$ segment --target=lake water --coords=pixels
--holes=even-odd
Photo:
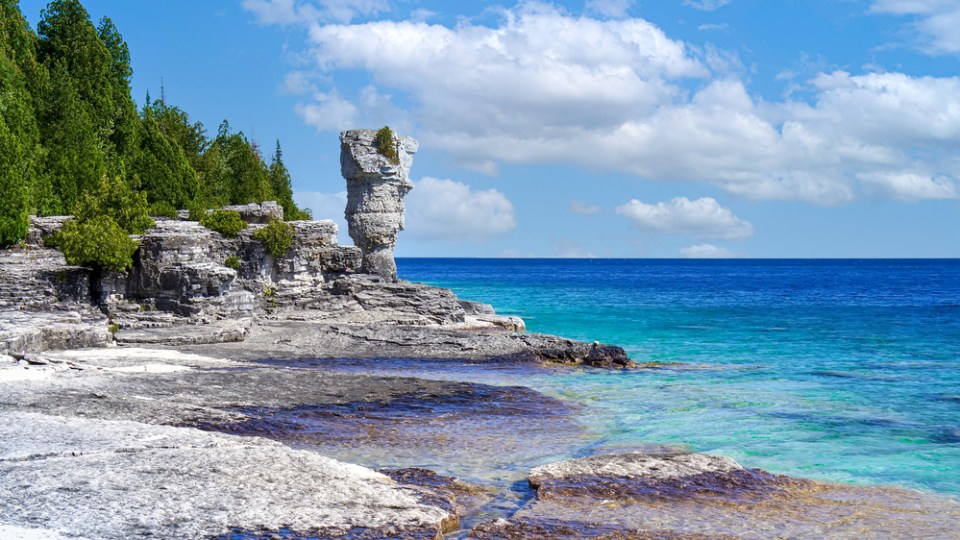
[[[684,444],[695,450],[733,457],[745,465],[809,478],[866,484],[891,484],[960,496],[960,260],[644,260],[398,259],[400,278],[451,288],[462,298],[492,303],[499,313],[522,316],[530,330],[623,346],[636,361],[664,363],[662,368],[623,372],[570,369],[544,373],[485,375],[487,381],[524,385],[584,405],[584,419],[596,436],[595,450],[612,450],[653,443]]]

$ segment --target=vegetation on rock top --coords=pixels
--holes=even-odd
[[[270,162],[263,159],[258,144],[223,122],[212,140],[201,123],[191,121],[185,110],[148,96],[139,111],[130,93],[131,54],[116,25],[106,16],[96,26],[79,0],[53,0],[42,10],[35,32],[21,13],[18,0],[0,0],[0,239],[0,248],[14,244],[25,238],[30,213],[38,216],[77,214],[77,234],[92,234],[87,225],[100,215],[78,215],[89,209],[83,195],[98,190],[104,179],[138,196],[124,201],[146,204],[155,215],[173,216],[177,208],[194,207],[215,208],[227,205],[276,200],[283,208],[286,219],[309,219],[309,213],[298,208],[293,201],[290,175],[283,162],[279,140]],[[113,213],[109,216],[121,230],[136,229],[124,215],[141,215],[141,208],[119,209],[104,200]]]
[[[399,164],[399,158],[395,134],[388,126],[385,126],[377,131],[375,135],[374,143],[377,150],[380,154],[387,158],[390,163],[395,164]]]
[[[292,226],[279,220],[271,220],[267,225],[254,232],[254,238],[260,241],[265,245],[267,252],[276,257],[282,257],[293,244],[295,236],[295,232]]]
[[[212,212],[203,214],[199,220],[200,224],[227,237],[236,237],[242,230],[247,228],[248,224],[242,219],[238,211],[231,210],[213,210]]]

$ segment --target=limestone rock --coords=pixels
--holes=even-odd
[[[261,534],[289,530],[305,537],[438,538],[444,525],[457,518],[452,512],[425,501],[424,491],[398,485],[381,473],[259,438],[229,436],[187,429],[119,421],[72,419],[9,411],[0,418],[0,440],[7,442],[0,450],[0,525],[51,531],[69,531],[70,536],[108,540],[149,537],[177,539],[215,538],[221,535],[248,533]]]
[[[0,309],[34,309],[75,310],[77,305],[91,306],[91,273],[89,269],[68,265],[59,251],[47,248],[33,246],[26,249],[12,249],[0,251]]]
[[[693,539],[844,538],[944,538],[956,536],[952,525],[960,516],[960,506],[953,500],[902,489],[817,482],[742,467],[730,458],[665,449],[656,451],[601,455],[550,464],[532,469],[528,479],[537,492],[537,498],[509,519],[492,520],[478,526],[468,537],[477,540],[502,540],[528,538],[561,539]]]
[[[283,220],[284,214],[283,209],[279,204],[274,201],[265,201],[261,203],[252,203],[244,205],[236,205],[226,206],[222,208],[224,210],[237,211],[242,219],[248,223],[259,224],[265,224],[272,220]]]
[[[414,186],[409,180],[409,172],[418,144],[414,139],[407,137],[396,137],[398,163],[393,163],[376,149],[374,142],[376,131],[368,129],[341,131],[341,172],[347,182],[348,201],[345,215],[349,228],[349,233],[355,244],[363,252],[362,272],[376,274],[389,279],[396,279],[396,267],[393,255],[397,235],[404,227],[404,209],[402,199]]]
[[[67,312],[54,311],[50,312],[38,311],[0,311],[0,352],[20,356],[29,353],[90,347],[104,347],[114,341],[109,331],[107,318],[98,311],[90,310]]]
[[[59,231],[67,220],[72,219],[72,216],[52,216],[44,217],[30,216],[30,225],[27,237],[27,244],[31,245],[42,246],[44,239]]]

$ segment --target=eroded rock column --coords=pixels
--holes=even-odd
[[[350,236],[363,255],[361,272],[377,274],[391,280],[397,280],[396,266],[393,255],[397,234],[404,229],[404,207],[402,199],[414,187],[407,177],[419,144],[413,138],[394,136],[394,143],[397,155],[396,163],[378,151],[375,142],[376,130],[360,129],[341,132],[341,172],[347,183],[348,198],[345,214]]]

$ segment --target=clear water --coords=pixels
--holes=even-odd
[[[400,277],[450,288],[463,298],[493,303],[499,313],[523,316],[529,330],[621,345],[639,362],[667,362],[663,368],[626,372],[571,370],[508,379],[586,405],[588,426],[597,433],[597,447],[612,449],[653,443],[686,444],[695,450],[727,455],[748,466],[817,479],[866,484],[891,484],[960,496],[960,260],[875,260],[861,261],[745,260],[721,261],[632,260],[399,259]]]

